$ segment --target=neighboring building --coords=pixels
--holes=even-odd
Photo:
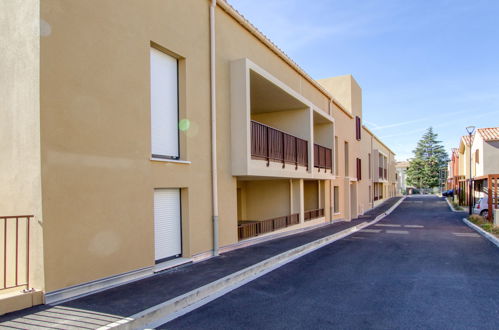
[[[491,128],[479,128],[474,136],[471,149],[472,160],[473,192],[474,201],[481,197],[488,197],[488,216],[491,221],[493,213],[490,211],[499,207],[499,127]]]
[[[25,217],[7,219],[5,272],[0,272],[0,302],[9,310],[40,303],[42,296],[49,303],[147,276],[169,267],[203,259],[250,243],[253,238],[295,229],[318,226],[335,219],[351,220],[396,194],[394,153],[362,124],[362,90],[351,75],[315,81],[223,0],[216,3],[214,36],[210,32],[210,1],[191,0],[147,1],[107,1],[105,6],[85,1],[30,1],[14,5],[7,1],[0,2],[4,19],[0,24],[0,39],[10,46],[0,54],[2,120],[0,124],[0,215],[33,215],[27,227]],[[35,288],[18,300],[19,289]],[[215,50],[214,66],[210,65],[210,48]],[[24,247],[29,238],[28,259]],[[216,45],[210,44],[210,36],[216,40]]]
[[[476,198],[487,196],[489,198],[489,210],[497,207],[497,194],[499,175],[499,127],[481,128],[477,129],[475,134],[471,136],[471,141],[469,136],[463,136],[460,141],[459,148],[452,150],[451,160],[449,164],[448,188],[450,187],[455,190],[455,197],[459,204],[465,206],[469,205],[469,200],[470,168],[473,184],[473,196],[475,202]]]
[[[459,149],[455,148],[451,148],[451,158],[448,164],[447,179],[447,183],[446,187],[448,191],[452,189],[456,191],[457,191],[459,176]]]
[[[402,161],[400,162],[396,162],[397,182],[397,193],[400,194],[405,194],[407,190],[407,170],[409,166],[409,162],[407,161]]]

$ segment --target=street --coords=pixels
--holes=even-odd
[[[171,329],[279,329],[330,328],[355,329],[467,329],[471,328],[494,329],[499,328],[499,249],[460,221],[464,214],[451,212],[444,199],[432,196],[416,196],[407,198],[391,215],[370,227],[298,259],[247,284],[200,308],[159,327]]]

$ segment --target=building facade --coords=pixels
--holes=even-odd
[[[461,205],[468,206],[470,198],[470,177],[472,183],[471,192],[473,206],[478,198],[486,197],[488,200],[488,210],[492,210],[498,208],[499,158],[499,127],[493,127],[491,128],[478,128],[472,136],[463,136],[460,141],[459,148],[452,149],[452,155],[449,165],[449,176],[447,180],[449,189],[454,189],[455,200]],[[489,220],[492,216],[492,212],[488,212]]]
[[[96,7],[94,3],[74,0],[29,0],[20,5],[2,0],[1,40],[12,45],[1,57],[2,101],[0,183],[0,212],[6,216],[3,237],[8,240],[0,296],[7,311],[45,302],[54,302],[143,277],[183,263],[201,260],[251,243],[254,239],[323,225],[335,220],[351,220],[396,194],[394,153],[362,124],[362,90],[351,75],[315,81],[229,5],[224,1],[186,0],[154,1],[111,0]],[[29,251],[14,255],[13,236],[22,247],[29,241]],[[20,288],[35,290],[18,294]]]
[[[405,161],[400,161],[402,162],[396,162],[397,182],[397,193],[400,194],[405,194],[407,191],[408,186],[407,185],[407,170],[409,166],[409,162]]]

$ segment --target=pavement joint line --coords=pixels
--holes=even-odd
[[[424,226],[422,225],[404,225],[405,228],[424,228]]]
[[[401,225],[395,224],[376,224],[373,226],[386,227],[401,227]]]
[[[381,231],[381,229],[361,229],[360,232],[375,233],[380,233]]]
[[[493,235],[487,232],[478,226],[474,224],[465,218],[462,218],[463,222],[471,228],[478,232],[479,234],[483,236],[498,247],[499,247],[499,239]]]
[[[375,219],[370,222],[364,222],[328,236],[319,239],[279,254],[253,265],[174,298],[130,316],[108,324],[99,328],[103,330],[114,328],[125,329],[140,329],[153,328],[170,321],[208,303],[227,293],[236,289],[253,280],[303,256],[341,239],[346,237],[376,223],[391,213],[407,198],[404,196],[386,211],[378,215]]]
[[[479,237],[481,236],[477,233],[452,233],[456,236],[461,237]]]
[[[386,233],[391,234],[409,234],[409,232],[408,231],[400,230],[386,230]]]

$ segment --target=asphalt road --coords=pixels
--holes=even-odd
[[[159,327],[170,329],[311,329],[336,328],[345,329],[499,329],[499,249],[463,224],[461,220],[463,214],[451,212],[444,200],[436,197],[412,197],[407,199],[390,215],[376,225],[298,259],[227,294],[196,310]]]

